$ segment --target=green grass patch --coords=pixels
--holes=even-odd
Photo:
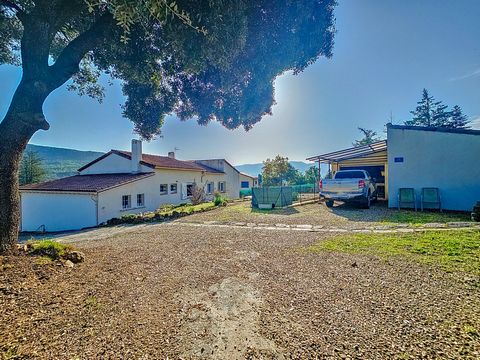
[[[334,251],[350,253],[370,254],[385,258],[396,256],[409,258],[421,263],[438,266],[447,271],[460,271],[474,274],[480,277],[480,230],[450,230],[448,231],[430,231],[410,233],[372,234],[352,234],[344,236],[340,236],[321,241],[307,248],[308,252]]]
[[[166,217],[171,216],[176,212],[180,214],[191,214],[196,212],[205,211],[211,209],[215,207],[215,204],[212,202],[205,202],[207,203],[196,204],[198,205],[184,204],[179,206],[173,207],[161,208],[157,213],[162,216]]]
[[[470,215],[466,213],[453,213],[437,212],[429,211],[425,212],[405,210],[398,210],[390,213],[380,221],[386,223],[404,223],[412,225],[421,225],[427,223],[437,223],[458,222],[462,222],[471,221]]]
[[[100,305],[97,298],[93,295],[89,295],[85,300],[85,302],[84,306],[88,308],[99,308],[100,306]]]
[[[73,247],[53,240],[42,240],[38,241],[32,241],[28,242],[29,253],[32,255],[38,255],[49,258],[55,260],[59,259],[65,256],[68,252],[73,250]]]

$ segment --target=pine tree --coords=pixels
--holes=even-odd
[[[375,131],[359,127],[358,126],[358,130],[363,133],[363,138],[359,140],[354,140],[356,141],[352,144],[355,148],[356,147],[367,145],[375,142],[379,140]]]
[[[46,173],[42,165],[42,160],[36,153],[31,151],[27,151],[24,155],[20,166],[19,177],[19,181],[20,185],[24,185],[43,181]]]
[[[432,126],[437,127],[449,127],[450,118],[451,116],[451,112],[447,110],[448,106],[447,105],[443,105],[441,101],[433,103],[435,106],[432,113],[432,118],[433,122]]]
[[[469,121],[467,117],[463,112],[459,105],[455,105],[452,110],[450,114],[449,122],[448,127],[452,128],[463,129],[469,129],[469,124],[468,126]]]
[[[424,87],[422,95],[422,99],[416,104],[418,104],[414,111],[409,112],[413,115],[413,119],[405,122],[405,125],[414,126],[434,126],[434,112],[436,107],[436,103],[433,97],[429,95],[428,91]]]

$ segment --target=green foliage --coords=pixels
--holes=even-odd
[[[73,246],[64,244],[53,240],[41,240],[39,241],[34,241],[28,242],[28,247],[30,248],[29,253],[33,255],[37,255],[44,256],[48,257],[54,260],[56,260],[64,257],[68,252],[73,250]]]
[[[414,126],[439,127],[452,128],[468,128],[468,120],[458,105],[455,105],[452,111],[448,111],[448,106],[443,104],[441,101],[435,101],[434,97],[429,95],[427,89],[423,89],[422,95],[422,99],[417,103],[417,107],[411,113],[413,116],[412,120],[405,121],[405,125]]]
[[[24,153],[20,166],[19,177],[19,181],[20,185],[42,182],[46,176],[46,172],[42,164],[42,160],[36,153],[31,151],[28,151]]]
[[[449,231],[429,231],[399,234],[354,234],[322,240],[306,250],[311,252],[328,251],[337,251],[351,253],[370,254],[382,257],[405,257],[421,263],[438,266],[447,271],[459,271],[468,272],[480,276],[480,230],[451,230]]]
[[[469,121],[467,116],[463,114],[463,112],[459,105],[455,105],[452,110],[450,114],[451,114],[448,125],[452,128],[469,128],[470,126],[468,125],[470,121]]]
[[[214,204],[216,206],[221,206],[219,205],[225,206],[227,204],[227,200],[219,193],[217,191],[214,195],[213,205]]]
[[[169,205],[164,205],[154,212],[148,212],[136,214],[125,214],[119,219],[112,219],[107,222],[109,225],[128,224],[136,224],[154,221],[161,221],[184,216],[213,209],[217,206],[212,202],[205,202],[197,205],[191,204]],[[222,205],[227,201],[223,198]]]
[[[278,75],[290,71],[297,74],[322,56],[331,57],[335,32],[334,17],[335,0],[269,1],[180,0],[176,1],[159,0],[130,1],[120,0],[75,0],[64,4],[59,1],[15,0],[0,3],[0,63],[20,64],[21,55],[38,54],[38,58],[29,58],[35,65],[22,70],[27,71],[40,69],[49,75],[47,79],[28,73],[35,80],[47,82],[50,92],[71,79],[70,90],[101,100],[105,90],[98,84],[99,74],[106,73],[121,82],[126,99],[122,113],[133,122],[136,132],[147,140],[160,133],[165,115],[175,112],[181,120],[195,118],[202,126],[215,119],[229,129],[243,127],[248,130],[266,114],[270,114],[274,99],[273,83]],[[23,42],[24,28],[30,30]],[[42,29],[55,30],[50,33]]]
[[[305,171],[305,182],[308,184],[317,183],[319,179],[319,170],[317,166],[311,166],[310,168]]]
[[[362,133],[363,137],[359,140],[355,140],[355,141],[352,145],[355,147],[357,147],[371,144],[375,142],[380,140],[375,131],[359,127],[358,126],[358,130]]]
[[[436,223],[459,222],[467,222],[471,220],[469,214],[465,213],[445,212],[436,212],[430,211],[418,212],[407,210],[398,210],[400,211],[391,212],[381,220],[385,223],[400,223],[414,225],[422,225],[428,223]]]
[[[294,168],[288,161],[288,157],[282,157],[281,155],[277,155],[274,159],[268,159],[263,162],[262,176],[263,182],[263,186],[281,186],[285,183],[290,184],[295,184],[300,176],[299,171]]]

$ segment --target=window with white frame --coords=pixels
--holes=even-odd
[[[177,193],[177,189],[178,187],[176,183],[174,184],[170,184],[170,192],[171,194],[175,194]]]
[[[214,190],[214,183],[212,182],[208,182],[206,186],[206,193],[208,194],[212,194]]]
[[[123,195],[122,198],[122,209],[130,209],[131,207],[131,195]]]
[[[137,194],[137,207],[143,207],[144,205],[144,195],[143,193],[141,194]]]
[[[187,184],[186,187],[187,193],[187,197],[191,197],[193,195],[194,185],[192,184]]]
[[[161,184],[160,187],[160,195],[164,195],[168,194],[168,184]]]
[[[218,191],[221,192],[225,192],[226,190],[226,182],[224,181],[220,182],[218,184]]]

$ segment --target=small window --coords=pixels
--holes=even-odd
[[[219,192],[225,192],[226,190],[225,191],[226,187],[226,183],[224,180],[223,182],[219,182],[218,184],[218,188]]]
[[[160,195],[164,195],[168,194],[168,185],[166,184],[161,184],[160,187]]]
[[[131,195],[123,195],[122,198],[122,207],[123,209],[127,209],[131,208]]]
[[[172,194],[176,194],[177,192],[177,184],[170,184],[170,193]]]
[[[143,207],[144,205],[144,194],[137,194],[137,207]]]
[[[250,186],[249,187],[249,182],[247,181],[242,181],[241,184],[241,188],[249,188]]]
[[[191,197],[193,194],[193,186],[195,185],[191,184],[187,184],[186,186],[187,192],[187,197]]]
[[[214,190],[214,184],[213,182],[209,182],[208,184],[207,182],[207,186],[206,193],[208,194],[212,194]]]

